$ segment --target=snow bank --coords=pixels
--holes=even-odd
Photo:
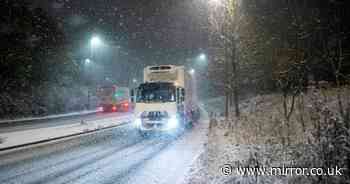
[[[0,120],[0,124],[3,123],[10,123],[23,122],[27,121],[44,120],[55,119],[59,118],[75,116],[82,115],[92,114],[94,113],[101,112],[97,110],[86,110],[84,111],[74,112],[70,113],[54,115],[45,116],[41,117],[34,117],[22,118],[16,119]]]
[[[124,124],[130,122],[133,118],[129,115],[124,116],[112,117],[103,119],[95,120],[83,121],[79,123],[72,124],[53,127],[34,129],[4,133],[0,135],[1,142],[0,140],[0,150],[8,149],[42,142],[47,141],[54,140],[74,135],[77,135],[98,130],[116,126]]]

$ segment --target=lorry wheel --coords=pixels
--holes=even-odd
[[[143,137],[145,137],[143,138],[149,137],[149,133],[144,131],[138,130],[139,134]]]
[[[191,121],[189,121],[187,122],[185,127],[188,129],[192,129],[193,127],[193,122]]]

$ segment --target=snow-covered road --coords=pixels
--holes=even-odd
[[[41,183],[136,183],[154,183],[158,184],[165,183],[180,183],[183,179],[191,165],[196,157],[201,152],[203,144],[206,140],[208,121],[203,119],[199,124],[176,139],[165,136],[155,136],[147,138],[142,138],[133,127],[132,124],[126,124],[114,129],[107,130],[93,134],[46,145],[4,154],[0,154],[0,183],[28,183],[32,184]]]

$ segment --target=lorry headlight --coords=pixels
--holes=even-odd
[[[136,127],[140,127],[142,122],[141,123],[141,119],[140,118],[136,118],[134,121],[134,126]]]
[[[178,127],[179,122],[177,118],[178,117],[171,117],[168,119],[167,128],[168,129],[174,129]]]

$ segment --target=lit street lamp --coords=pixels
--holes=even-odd
[[[199,59],[202,61],[206,60],[206,55],[203,53],[199,55]]]
[[[192,75],[196,74],[195,73],[195,70],[193,69],[192,69],[188,72]]]
[[[90,40],[90,58],[86,58],[84,62],[86,66],[87,65],[88,65],[92,62],[91,59],[94,61],[95,61],[94,55],[93,51],[94,53],[94,48],[96,48],[102,44],[102,43],[101,39],[97,36],[93,36]],[[90,88],[91,87],[87,86],[87,101],[86,108],[89,109],[91,108],[90,101],[91,95]]]
[[[84,63],[83,72],[85,80],[87,80],[88,73],[87,69],[90,68],[86,66],[90,64],[91,64],[91,60],[88,58],[87,58],[83,61]],[[90,95],[91,96],[90,92],[91,94],[89,87],[87,87],[87,104],[85,104],[85,108],[89,110],[91,108],[90,105],[90,97],[91,99]]]
[[[93,36],[90,41],[91,47],[96,47],[100,45],[101,45],[102,41],[101,40],[98,36]]]
[[[105,77],[105,81],[112,82],[112,81],[109,77]]]
[[[94,49],[100,46],[101,44],[102,46],[102,42],[101,39],[97,36],[93,36],[90,40],[90,58],[93,60],[95,60],[94,55]]]
[[[210,0],[211,3],[216,4],[220,2],[220,0]]]
[[[207,59],[207,58],[206,54],[202,53],[201,54],[197,56],[196,60],[198,64],[203,66],[206,65]]]
[[[93,61],[95,65],[96,64],[98,63],[97,61],[98,57],[96,56],[96,52],[97,52],[99,47],[100,47],[104,44],[102,40],[99,36],[95,35],[91,37],[89,41],[90,53],[90,60],[92,63]],[[101,80],[104,80],[104,78],[101,78]],[[101,65],[100,65],[98,66],[103,66]]]
[[[223,3],[222,0],[210,0],[208,1],[210,5],[216,7],[223,6],[224,1]]]
[[[90,64],[91,62],[92,61],[88,58],[86,59],[85,60],[85,64]]]

